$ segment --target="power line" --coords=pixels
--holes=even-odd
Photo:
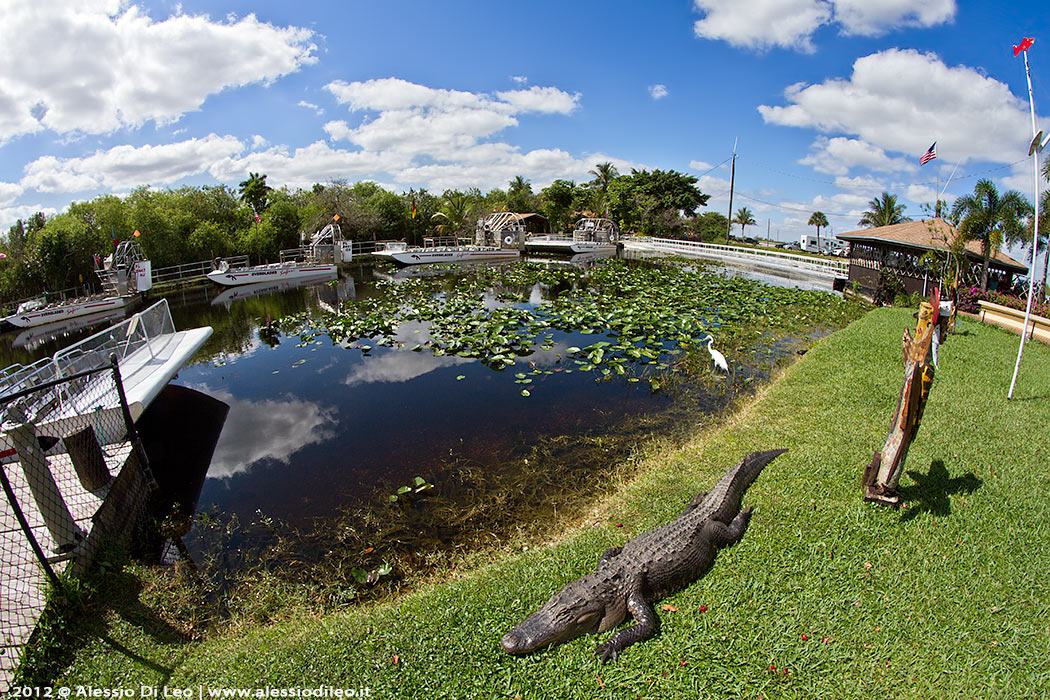
[[[819,183],[843,189],[849,189],[841,183],[820,179],[786,171],[764,164],[760,161],[756,161],[756,165],[764,170],[796,179]],[[806,214],[811,213],[812,209],[789,206],[775,203],[752,196],[738,190],[736,194],[749,200],[780,210]],[[1011,168],[1028,160],[1026,157],[1013,162],[954,177],[955,181],[978,178],[991,173]],[[916,186],[936,187],[940,181],[904,183],[897,186],[905,188]],[[857,213],[825,212],[825,215],[842,218],[857,218]],[[699,176],[702,177],[728,162],[732,155]],[[725,196],[729,190],[716,195],[711,195],[711,199]],[[744,158],[739,153],[737,159]]]
[[[732,159],[732,155],[703,173],[697,176],[698,179],[706,175],[711,172],[720,167],[730,160]]]
[[[797,207],[791,207],[766,201],[746,194],[738,190],[737,195],[744,198],[779,209],[803,213],[812,213],[812,208],[805,209]],[[850,218],[856,218],[858,214],[827,212],[822,212],[829,216],[843,217]]]
[[[768,166],[758,161],[758,165],[767,171],[798,179],[838,187],[843,190],[848,187],[836,181],[831,181],[790,172]],[[1027,161],[1029,158],[1023,158],[1014,162],[986,169],[973,173],[955,176],[953,180],[961,180],[977,178],[992,172],[1010,168]],[[925,186],[930,187],[937,185],[936,181],[901,183],[899,187]],[[738,156],[738,160],[742,157]]]

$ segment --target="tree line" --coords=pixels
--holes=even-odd
[[[95,284],[93,256],[106,256],[119,241],[135,239],[156,268],[234,255],[248,255],[253,263],[276,261],[281,250],[300,246],[301,234],[315,232],[337,217],[344,237],[353,240],[403,239],[416,244],[429,235],[471,235],[477,219],[495,211],[543,214],[552,232],[570,232],[576,219],[587,214],[612,218],[624,232],[680,237],[687,235],[711,239],[726,232],[727,218],[714,213],[697,214],[710,198],[696,187],[697,178],[671,170],[633,170],[621,175],[611,163],[600,163],[590,173],[594,178],[585,184],[559,179],[537,192],[522,175],[510,180],[506,189],[446,190],[440,196],[419,188],[396,194],[371,181],[316,184],[310,189],[269,186],[266,174],[253,173],[235,189],[225,185],[184,187],[161,190],[139,187],[126,196],[101,195],[89,201],[72,203],[65,212],[49,217],[41,213],[16,222],[0,245],[0,301],[10,301],[41,293]]]

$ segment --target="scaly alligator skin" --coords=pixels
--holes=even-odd
[[[747,527],[752,508],[740,509],[743,495],[767,464],[787,450],[771,450],[751,453],[723,476],[709,492],[699,494],[679,517],[669,523],[639,535],[620,548],[611,548],[601,556],[596,573],[587,575],[567,585],[538,610],[503,636],[501,646],[505,651],[515,654],[529,653],[548,645],[567,641],[586,634],[601,633],[616,627],[630,614],[636,623],[613,634],[608,641],[597,646],[596,652],[604,663],[630,645],[651,637],[658,631],[659,621],[652,604],[697,580],[712,567],[718,550],[740,541]]]

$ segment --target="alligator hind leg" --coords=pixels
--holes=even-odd
[[[742,538],[747,528],[752,512],[752,507],[740,511],[728,525],[714,520],[704,525],[703,534],[711,543],[720,548],[734,544]]]
[[[659,628],[659,619],[651,605],[645,599],[640,591],[634,591],[629,597],[627,603],[628,610],[635,620],[635,624],[612,635],[608,641],[597,646],[595,654],[599,656],[604,665],[610,658],[615,661],[619,652],[634,643],[646,640],[655,635]]]

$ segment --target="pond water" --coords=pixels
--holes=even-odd
[[[257,552],[247,545],[252,540],[273,554],[273,538],[296,537],[296,561],[330,555],[336,540],[377,554],[351,562],[366,567],[395,556],[384,536],[411,550],[424,542],[457,546],[480,533],[507,530],[509,520],[543,518],[592,497],[610,475],[609,468],[651,437],[694,427],[760,378],[788,347],[772,341],[765,361],[736,368],[733,384],[726,379],[678,385],[653,393],[648,382],[597,377],[568,360],[568,348],[593,344],[602,335],[552,331],[547,342],[516,358],[515,364],[499,371],[471,358],[414,350],[428,341],[428,327],[422,322],[402,322],[390,347],[362,342],[337,345],[324,335],[307,340],[282,335],[267,343],[259,331],[267,321],[303,312],[333,310],[346,300],[361,300],[385,293],[376,284],[387,272],[358,265],[344,270],[342,279],[288,289],[225,292],[209,286],[187,289],[167,295],[177,329],[212,325],[214,336],[174,382],[223,400],[231,407],[197,505],[213,526],[195,526],[187,541],[195,556],[209,557],[217,546],[241,550],[241,561],[223,560],[226,567],[247,566]],[[13,333],[0,339],[3,360],[25,362],[52,353],[91,330],[15,348]],[[429,514],[405,498],[390,506],[399,486],[433,485]],[[525,291],[520,306],[536,307],[548,292],[537,285]],[[395,534],[385,534],[378,518],[390,519]],[[265,522],[261,536],[245,524]],[[489,295],[486,306],[500,304]],[[241,525],[214,527],[215,522]]]

